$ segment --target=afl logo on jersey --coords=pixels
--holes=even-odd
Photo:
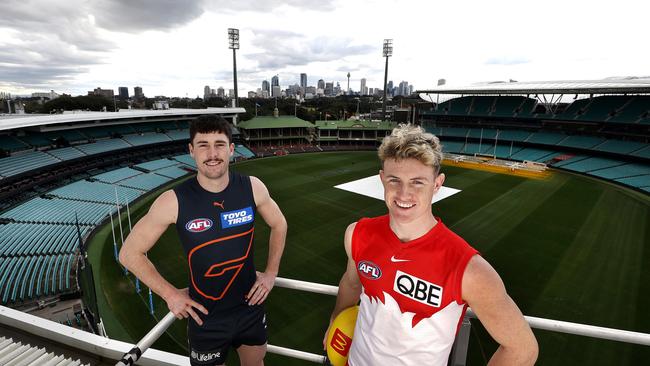
[[[382,273],[381,269],[377,265],[372,262],[366,260],[359,262],[357,267],[360,274],[369,279],[374,280],[381,278]]]
[[[186,223],[185,227],[187,231],[195,233],[197,233],[205,231],[209,229],[213,226],[213,224],[212,220],[205,218],[199,218],[190,221]]]

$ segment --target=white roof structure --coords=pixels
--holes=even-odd
[[[644,94],[650,94],[650,77],[644,77],[642,78],[611,78],[599,80],[542,81],[526,82],[491,82],[474,84],[469,86],[461,87],[457,87],[445,85],[425,90],[418,90],[417,93],[424,94],[487,95],[513,95],[536,94]],[[428,101],[428,97],[420,95]]]
[[[121,110],[117,112],[95,112],[77,111],[60,114],[44,115],[31,115],[27,114],[19,115],[14,114],[0,115],[0,131],[20,128],[40,126],[49,126],[53,127],[64,124],[74,124],[71,128],[82,127],[78,124],[90,124],[102,121],[115,124],[126,123],[133,123],[134,119],[138,122],[167,120],[175,118],[190,117],[209,114],[234,115],[240,113],[245,113],[245,108],[208,108],[206,109],[179,109],[157,110]]]

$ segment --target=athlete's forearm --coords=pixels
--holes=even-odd
[[[279,271],[279,267],[282,255],[284,250],[287,231],[287,224],[284,218],[281,221],[271,228],[269,243],[269,251],[266,269],[265,270],[266,273],[270,273],[277,275]]]
[[[519,365],[523,366],[534,365],[537,359],[538,351],[536,344],[526,349],[520,349],[516,350],[511,347],[500,346],[490,360],[488,364],[489,366],[512,365]]]
[[[167,301],[177,289],[160,275],[151,261],[142,253],[134,252],[126,249],[124,246],[120,253],[119,258],[121,263],[155,293]]]
[[[346,278],[347,274],[344,274],[339,283],[338,292],[335,306],[331,316],[330,321],[332,321],[340,312],[349,307],[353,306],[357,304],[359,300],[361,292],[361,285],[352,283]]]

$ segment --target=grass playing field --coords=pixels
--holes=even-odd
[[[481,252],[501,275],[511,296],[526,315],[650,333],[650,197],[600,181],[557,171],[544,181],[482,171],[445,166],[446,186],[461,189],[460,193],[433,205],[434,214]],[[346,225],[365,216],[376,216],[386,212],[383,201],[332,188],[339,184],[376,174],[379,167],[375,152],[341,152],[296,155],[243,162],[233,166],[235,170],[262,178],[287,218],[290,230],[279,276],[336,285],[346,265],[342,239]],[[108,333],[112,338],[133,342],[142,337],[155,323],[147,310],[146,287],[140,296],[135,295],[132,275],[127,277],[114,261],[111,231],[108,224],[94,236],[89,253],[94,270],[98,304]],[[271,344],[320,353],[322,336],[334,303],[334,297],[276,288],[267,301]],[[535,330],[540,346],[539,365],[640,365],[650,360],[650,347],[639,346]],[[150,257],[163,276],[179,287],[187,287],[186,259],[171,227],[150,253]],[[479,323],[473,322],[468,365],[484,365],[496,346]],[[185,322],[179,321],[153,347],[180,353],[186,353]],[[264,268],[267,250],[268,229],[259,219],[256,226],[255,259],[259,270]],[[143,215],[151,201],[162,189],[130,208],[133,222]],[[268,354],[266,365],[306,365],[310,363]],[[167,313],[166,305],[154,295],[157,318]]]

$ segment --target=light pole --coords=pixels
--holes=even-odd
[[[237,78],[236,55],[236,50],[239,49],[239,30],[234,28],[228,28],[229,48],[233,50],[233,69],[234,87],[234,91],[235,107],[238,107],[238,97]]]
[[[392,56],[393,50],[393,39],[384,39],[383,46],[383,55],[386,59],[385,66],[385,72],[383,92],[382,120],[386,121],[386,112],[387,90],[387,84],[388,62],[388,58]]]

